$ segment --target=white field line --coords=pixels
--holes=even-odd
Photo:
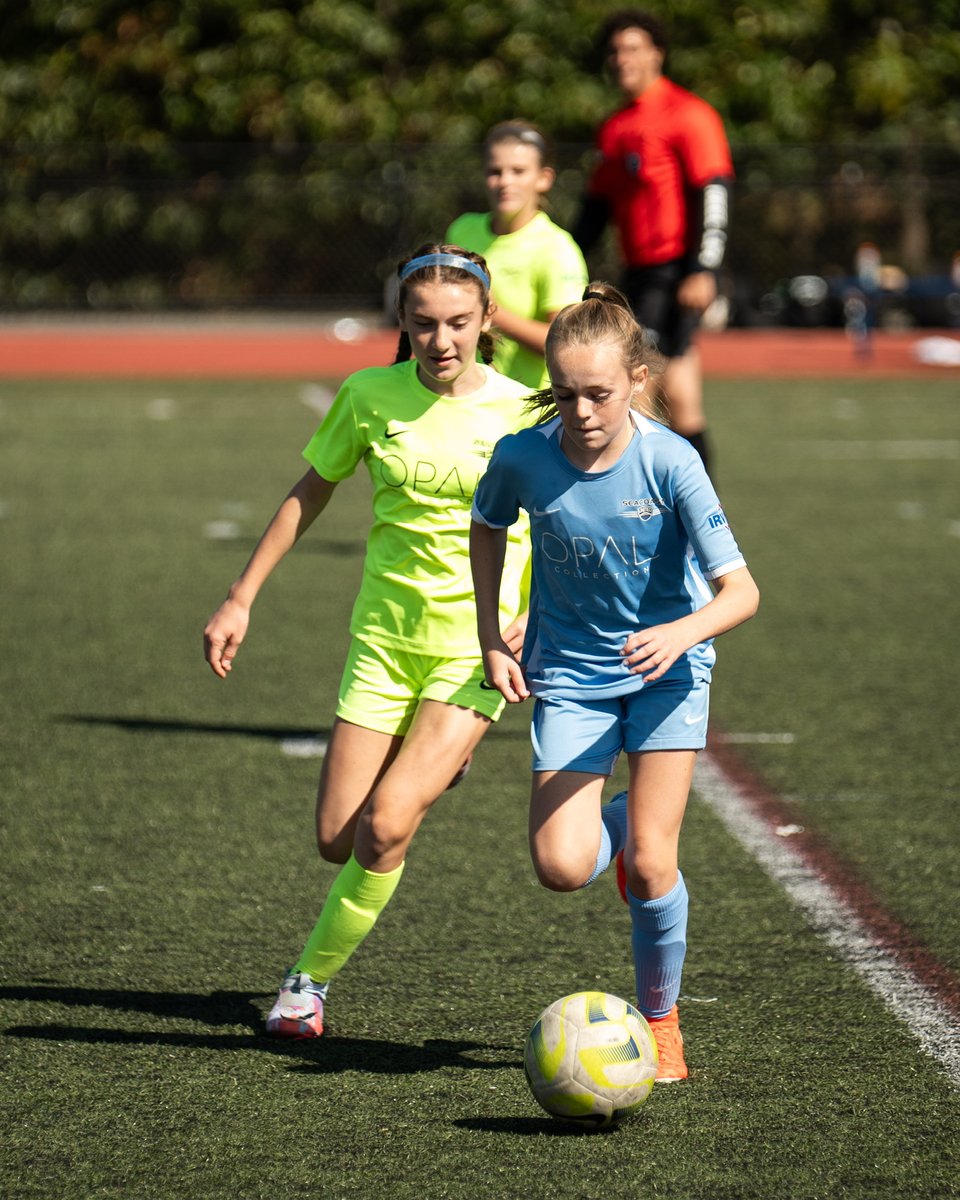
[[[286,756],[298,758],[321,758],[325,756],[328,745],[327,739],[316,737],[305,736],[303,737],[289,738],[281,740],[280,745],[281,752]]]
[[[224,541],[235,540],[240,536],[241,528],[237,521],[226,519],[220,519],[205,523],[203,531],[205,536],[209,540],[219,540]]]
[[[700,798],[711,807],[726,827],[803,912],[812,927],[908,1027],[926,1051],[944,1067],[955,1086],[960,1087],[960,1027],[935,996],[896,956],[878,944],[871,932],[849,904],[825,882],[797,851],[783,841],[755,811],[738,785],[726,775],[708,753],[700,753],[694,784]]]
[[[164,421],[173,419],[177,414],[177,404],[175,400],[163,397],[152,399],[146,406],[147,416],[151,419],[158,421]]]

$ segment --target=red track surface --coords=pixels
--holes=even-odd
[[[134,324],[97,322],[38,324],[14,321],[0,326],[0,377],[51,378],[77,376],[165,378],[184,377],[284,377],[289,378],[342,377],[364,366],[389,364],[396,347],[396,333],[377,329],[352,342],[338,339],[319,320],[314,328],[302,319],[287,325],[279,321],[205,321],[199,318],[193,323],[138,322]],[[858,355],[848,337],[840,330],[735,330],[699,336],[706,376],[763,376],[774,377],[866,375],[944,375],[952,368],[920,364],[913,348],[926,336],[946,336],[960,341],[957,331],[914,331],[907,333],[877,333],[868,356]]]

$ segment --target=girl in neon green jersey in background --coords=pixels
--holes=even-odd
[[[447,240],[470,248],[487,258],[495,282],[493,322],[500,336],[493,364],[504,374],[537,389],[550,385],[543,358],[546,333],[553,318],[565,305],[578,301],[588,280],[584,258],[570,234],[555,224],[541,208],[541,201],[555,181],[547,140],[537,127],[519,119],[494,125],[485,137],[485,175],[490,207],[489,213],[465,213],[455,220],[447,232]]]
[[[317,802],[317,841],[322,858],[342,865],[298,961],[286,974],[267,1021],[268,1032],[280,1037],[311,1038],[322,1034],[327,986],[370,930],[399,882],[408,846],[429,808],[459,773],[504,703],[498,692],[484,690],[469,561],[470,512],[473,492],[498,438],[529,423],[523,401],[529,389],[492,370],[490,276],[483,257],[450,244],[421,247],[398,267],[400,344],[395,365],[358,371],[345,381],[322,424],[303,452],[309,467],[284,500],[223,604],[211,617],[204,632],[205,658],[218,677],[226,678],[247,630],[251,605],[267,577],[326,506],[336,486],[364,462],[372,479],[374,519],[368,541],[363,577],[349,627],[353,637],[340,687],[336,716],[320,778]],[[525,623],[526,537],[520,531],[511,544],[500,606],[505,641],[519,651]]]

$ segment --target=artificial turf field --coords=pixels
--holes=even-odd
[[[539,1009],[563,993],[589,987],[632,996],[627,917],[611,876],[584,893],[559,897],[536,886],[526,851],[527,713],[514,711],[485,739],[466,784],[440,801],[415,839],[402,886],[374,932],[330,990],[329,1033],[318,1045],[276,1044],[260,1031],[280,974],[302,945],[333,872],[312,850],[312,805],[319,759],[308,754],[330,724],[367,523],[365,481],[351,481],[265,588],[232,678],[219,682],[201,660],[201,630],[282,494],[302,470],[298,453],[317,423],[296,382],[0,382],[0,808],[4,849],[0,909],[0,1195],[7,1197],[494,1197],[725,1200],[960,1196],[960,1095],[955,1077],[925,1051],[695,795],[680,850],[693,904],[682,1006],[692,1080],[656,1091],[638,1118],[603,1136],[570,1132],[538,1111],[522,1079],[522,1042]],[[758,618],[719,641],[712,709],[714,726],[805,830],[816,832],[954,981],[960,972],[955,633],[960,523],[956,381],[929,375],[922,380],[712,380],[708,391],[720,495],[764,596]]]

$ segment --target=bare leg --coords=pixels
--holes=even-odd
[[[336,718],[321,771],[316,804],[316,826],[318,847],[323,858],[330,862],[345,863],[353,850],[357,821],[368,798],[399,753],[404,737],[374,731]]]
[[[577,890],[590,878],[595,866],[601,838],[601,793],[606,776],[591,773],[568,771],[544,771],[534,773],[529,816],[529,833],[531,854],[538,878],[545,887],[559,891]]]
[[[295,973],[308,975],[316,982],[326,983],[340,970],[373,927],[398,885],[409,843],[434,800],[444,791],[455,769],[465,760],[490,724],[489,719],[470,710],[433,701],[423,701],[407,734],[402,738],[373,731],[339,720],[331,738],[330,756],[321,779],[317,811],[318,840],[324,857],[345,862],[329,889],[319,917],[296,964]],[[303,999],[280,998],[277,1011],[270,1016],[277,1033],[293,1036],[317,1036],[322,1027],[322,1007],[317,1009],[316,995],[307,1001],[313,1033],[304,1033],[297,1007]],[[286,1025],[290,1011],[297,1017],[292,1025]]]
[[[696,750],[676,750],[633,753],[629,755],[630,773],[627,836],[624,852],[624,866],[630,891],[638,900],[654,899],[669,893],[678,881],[678,842],[696,761]]]
[[[669,359],[663,376],[662,399],[674,430],[684,436],[703,432],[706,426],[706,419],[703,404],[702,371],[699,351],[696,346],[692,346],[681,356]]]
[[[363,868],[383,874],[399,866],[423,817],[489,728],[490,720],[472,710],[427,699],[420,706],[410,729],[402,739],[394,739],[342,722],[336,732],[344,731],[337,760],[326,773],[326,789],[322,789],[318,807],[318,825],[322,844],[336,844],[340,852],[348,845]]]

